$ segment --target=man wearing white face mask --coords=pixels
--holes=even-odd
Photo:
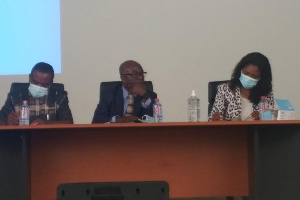
[[[274,101],[272,89],[272,78],[271,67],[268,59],[263,54],[256,52],[245,55],[237,65],[234,70],[231,79],[229,83],[225,83],[218,86],[218,90],[216,95],[214,104],[211,112],[209,115],[209,120],[213,121],[226,120],[259,120],[259,109],[258,104],[260,100],[261,96],[267,96],[265,100],[269,109],[272,110],[274,107]]]
[[[67,92],[56,88],[52,87],[54,76],[54,71],[51,65],[41,62],[35,65],[32,70],[29,76],[29,86],[23,89],[21,89],[15,92],[9,93],[6,101],[0,112],[0,123],[8,125],[19,125],[19,115],[20,107],[23,101],[23,100],[27,100],[30,110],[30,124],[34,125],[45,124],[62,124],[73,123],[72,115],[68,103]]]

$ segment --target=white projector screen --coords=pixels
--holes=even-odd
[[[46,62],[53,66],[55,73],[61,73],[61,55],[60,10],[60,0],[1,0],[0,11],[0,22],[1,26],[0,31],[0,75],[12,75],[29,74],[33,66],[38,62]]]

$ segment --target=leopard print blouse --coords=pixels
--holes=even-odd
[[[229,87],[229,83],[225,83],[218,86],[217,92],[211,113],[209,115],[209,121],[211,121],[212,117],[215,112],[220,112],[223,116],[225,121],[226,120],[232,120],[232,119],[240,117],[241,113],[241,100],[240,89],[238,86],[233,92]],[[266,98],[267,109],[271,109],[270,110],[274,109],[274,101],[273,92],[270,92],[270,93]],[[253,103],[252,108],[253,106],[253,111],[258,111],[259,109],[258,105]]]

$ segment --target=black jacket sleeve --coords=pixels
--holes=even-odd
[[[56,113],[57,117],[57,120],[60,121],[72,121],[73,123],[73,119],[71,111],[69,106],[69,102],[67,94],[68,93],[64,91],[64,92],[63,96],[61,100],[59,100],[59,106]]]
[[[0,124],[5,124],[7,120],[7,118],[9,114],[10,113],[14,111],[14,106],[12,102],[10,92],[7,97],[6,101],[3,107],[1,108],[0,113]]]

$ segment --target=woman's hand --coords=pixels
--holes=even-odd
[[[212,116],[212,121],[223,121],[223,115],[221,113],[217,112],[215,112]]]
[[[249,119],[252,120],[260,120],[259,116],[259,112],[258,111],[254,111],[249,115]]]

